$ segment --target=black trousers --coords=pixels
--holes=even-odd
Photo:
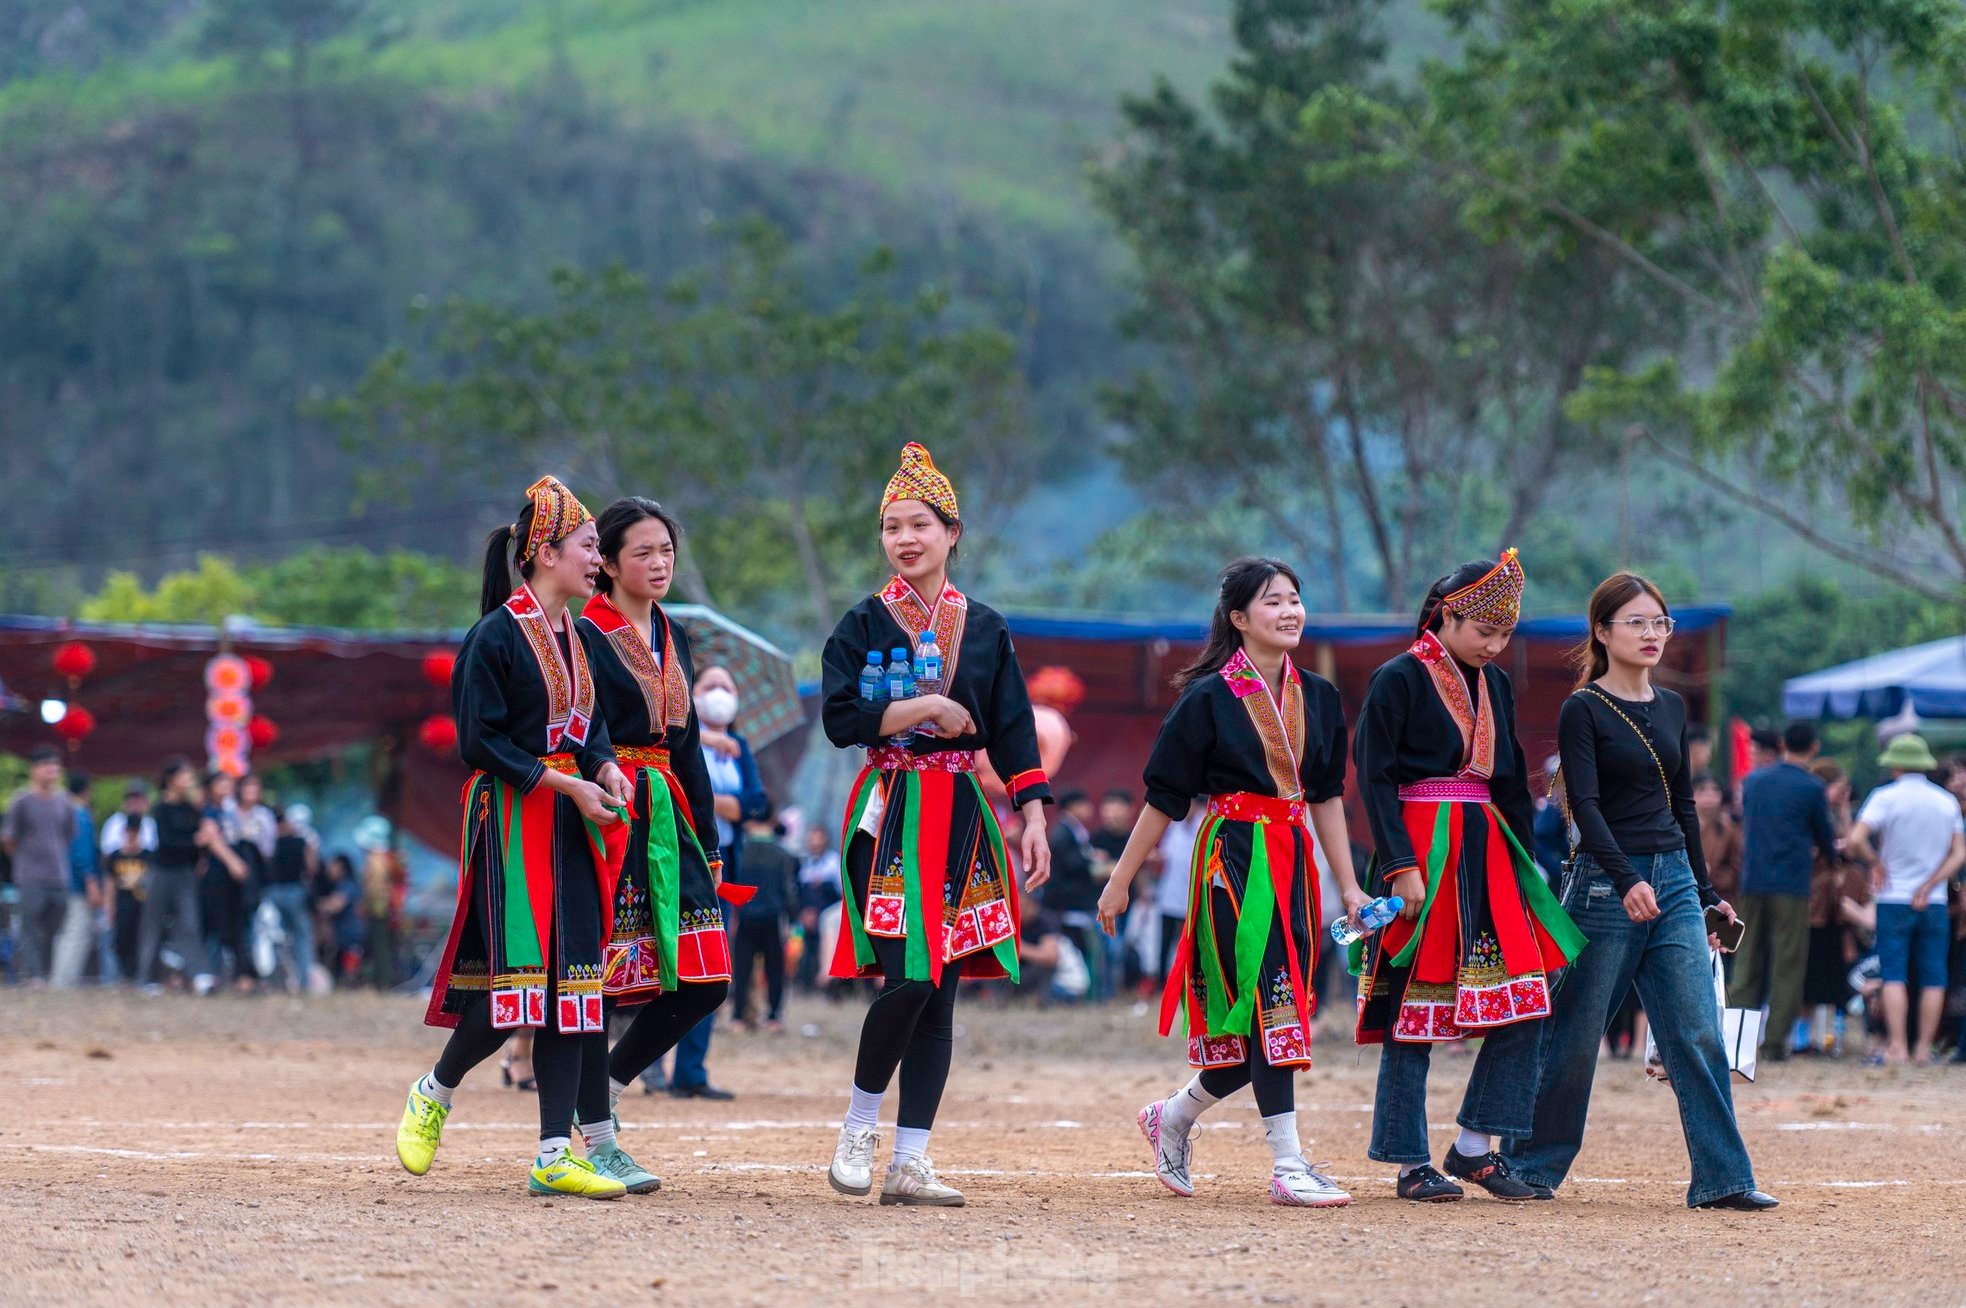
[[[899,1070],[900,1086],[897,1126],[912,1129],[931,1129],[945,1090],[953,1053],[953,1011],[962,968],[961,960],[945,965],[940,983],[906,979],[906,939],[874,937],[870,941],[885,980],[865,1017],[856,1059],[854,1085],[867,1093],[884,1093]],[[874,842],[862,833],[852,841],[847,862],[859,903],[865,904]]]
[[[739,1021],[751,1018],[750,1003],[756,960],[762,955],[765,978],[769,1020],[776,1021],[781,1019],[785,984],[784,960],[785,946],[781,920],[776,916],[747,918],[740,913],[732,933],[733,981],[732,993],[734,1014]]]
[[[564,1034],[550,1025],[534,1030],[532,1059],[537,1087],[541,1139],[571,1136],[576,1103],[581,1091],[583,1057],[597,1049],[603,1062],[607,1054],[605,1033]],[[466,1004],[434,1068],[436,1079],[445,1086],[458,1087],[469,1071],[499,1051],[513,1032],[492,1027],[490,995],[479,993]],[[605,1077],[600,1081],[605,1099]]]

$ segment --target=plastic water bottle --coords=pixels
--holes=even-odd
[[[936,641],[935,633],[931,630],[921,633],[921,641],[913,662],[912,673],[916,693],[922,695],[941,694],[943,687],[943,671],[942,656]],[[933,734],[921,726],[917,726],[915,734],[924,735]]]
[[[898,702],[915,697],[917,693],[907,647],[896,647],[890,651],[886,678],[889,701]],[[890,737],[890,744],[906,746],[912,741],[914,733],[912,729]]]
[[[888,698],[886,676],[883,666],[883,655],[878,651],[869,651],[858,681],[859,698],[864,703],[874,706],[884,705]]]
[[[1364,929],[1354,928],[1349,916],[1341,917],[1333,922],[1330,928],[1330,934],[1336,946],[1345,947],[1382,928],[1395,918],[1403,906],[1403,899],[1397,895],[1370,900],[1360,908],[1358,915]]]

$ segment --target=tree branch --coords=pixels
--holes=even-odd
[[[1950,604],[1958,599],[1958,593],[1933,585],[1901,562],[1826,536],[1805,518],[1777,502],[1741,486],[1709,470],[1694,459],[1667,445],[1645,426],[1636,424],[1633,431],[1660,457],[1712,489],[1776,521],[1803,540],[1826,553],[1930,599]]]

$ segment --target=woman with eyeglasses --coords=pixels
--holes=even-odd
[[[1704,922],[1709,905],[1733,921],[1733,910],[1714,892],[1706,870],[1687,759],[1685,702],[1650,679],[1672,634],[1673,623],[1661,592],[1644,578],[1623,571],[1603,581],[1590,598],[1587,638],[1577,652],[1582,678],[1559,714],[1560,772],[1578,842],[1565,878],[1563,906],[1592,943],[1557,981],[1546,1026],[1532,1134],[1502,1144],[1509,1166],[1524,1182],[1551,1192],[1561,1185],[1582,1143],[1600,1041],[1626,992],[1636,983],[1679,1106],[1692,1171],[1687,1206],[1752,1211],[1776,1207],[1776,1200],[1758,1190],[1735,1116],[1708,951],[1719,944]]]

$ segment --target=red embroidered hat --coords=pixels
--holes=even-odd
[[[1513,625],[1519,618],[1522,597],[1526,584],[1526,577],[1515,548],[1505,550],[1496,566],[1476,581],[1442,598],[1442,607],[1472,621],[1496,625]]]
[[[541,478],[528,488],[527,495],[533,506],[534,514],[530,530],[524,541],[520,542],[517,558],[522,563],[532,558],[542,545],[562,539],[591,519],[592,515],[565,485],[550,475]]]
[[[934,507],[951,519],[959,520],[958,504],[955,490],[949,478],[936,468],[927,449],[919,443],[910,442],[904,446],[900,466],[887,483],[878,511],[883,515],[889,506],[900,500],[918,499]]]

